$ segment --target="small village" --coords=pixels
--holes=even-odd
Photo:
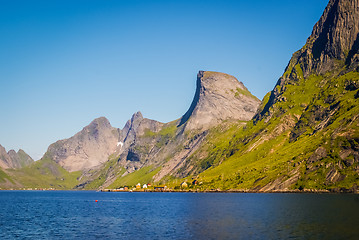
[[[183,182],[178,186],[174,188],[170,188],[164,185],[157,185],[157,186],[150,184],[152,183],[144,184],[138,183],[136,186],[132,187],[125,186],[114,189],[102,189],[99,191],[104,192],[181,192],[200,191],[198,190],[200,189],[196,190],[192,188],[200,184],[197,180],[193,180],[191,183]]]

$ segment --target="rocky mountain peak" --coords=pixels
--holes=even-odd
[[[287,85],[297,85],[301,78],[307,79],[311,75],[323,75],[331,71],[341,72],[343,73],[351,71],[359,71],[359,0],[330,0],[323,14],[320,19],[315,25],[311,35],[308,39],[304,47],[295,53],[293,55],[283,75],[278,81],[271,94],[269,100],[265,105],[260,107],[261,111],[255,116],[255,120],[260,120],[270,112],[270,108],[276,103],[285,100],[282,96],[285,91]]]
[[[131,119],[128,120],[125,125],[122,131],[122,141],[124,142],[132,129],[132,132],[135,129],[139,126],[141,121],[143,120],[143,116],[141,112],[139,111],[132,115]]]
[[[105,117],[101,117],[94,120],[71,138],[58,141],[55,143],[50,145],[45,156],[52,159],[70,172],[93,168],[107,161],[109,156],[116,151],[117,146],[120,136],[120,130],[111,126],[110,122]]]
[[[9,150],[7,153],[4,147],[0,145],[0,168],[6,169],[9,168],[20,168],[28,165],[34,162],[32,158],[22,150],[21,149],[17,152],[14,150]]]
[[[312,35],[308,38],[308,43],[312,45],[313,58],[317,59],[321,57],[324,61],[326,55],[331,58],[341,59],[345,59],[348,53],[353,47],[358,38],[359,28],[359,0],[331,0],[325,10],[320,20],[316,24],[313,29]]]
[[[139,111],[132,115],[131,119],[126,122],[125,126],[122,131],[121,140],[126,145],[132,144],[133,140],[134,142],[137,136],[143,135],[146,130],[150,130],[155,132],[159,131],[160,128],[163,124],[157,121],[149,119],[143,117],[142,113]]]
[[[0,146],[0,168],[7,169],[5,168],[10,168],[11,166],[11,160],[7,153],[5,148],[1,145]]]
[[[324,73],[329,70],[335,64],[334,59],[345,60],[347,64],[351,63],[354,55],[358,53],[359,29],[359,0],[331,0],[324,12],[321,18],[314,27],[312,34],[308,39],[307,43],[310,47],[308,50],[312,53],[315,63],[313,67],[317,67],[317,73]]]
[[[313,73],[318,74],[324,74],[326,72],[344,64],[349,68],[353,69],[359,66],[359,59],[358,55],[359,43],[359,0],[330,0],[323,14],[320,19],[315,25],[311,35],[307,40],[306,45],[300,50],[294,54],[288,66],[289,69],[299,63],[303,71],[305,77],[306,77]]]
[[[256,111],[260,101],[248,91],[242,82],[240,82],[234,77],[230,75],[222,73],[209,71],[200,71],[197,75],[197,87],[193,101],[188,111],[183,116],[180,121],[179,125],[186,124],[186,129],[206,129],[224,120],[231,119],[244,120],[246,121],[251,119]]]
[[[235,77],[228,74],[218,72],[206,71],[199,71],[197,75],[197,78],[203,88],[219,88],[224,87],[221,85],[225,83],[228,84],[234,84],[241,88],[242,89],[248,91],[247,89],[242,82],[238,81]]]
[[[131,118],[131,121],[142,120],[143,118],[143,116],[141,112],[139,111],[135,113],[134,113]]]
[[[89,128],[102,128],[100,127],[108,128],[112,128],[112,127],[108,119],[104,117],[100,117],[95,119],[86,127]]]
[[[108,119],[104,117],[101,117],[94,119],[90,124],[83,128],[82,132],[81,130],[81,135],[87,134],[89,138],[90,137],[94,137],[97,138],[99,133],[106,130],[107,129],[111,130],[112,128],[112,127]]]

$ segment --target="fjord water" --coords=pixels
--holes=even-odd
[[[85,191],[0,191],[0,239],[155,239],[308,239],[359,239],[359,195],[319,194],[277,194],[211,193],[108,193]]]

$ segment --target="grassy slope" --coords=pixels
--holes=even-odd
[[[217,166],[226,158],[233,155],[233,150],[229,148],[231,144],[231,140],[235,135],[239,128],[243,127],[246,122],[242,121],[232,122],[226,121],[219,126],[209,129],[209,133],[200,149],[198,150],[187,159],[186,163],[182,168],[187,168],[192,167],[191,173],[196,174],[205,170],[211,167]],[[190,136],[191,132],[186,135]],[[184,169],[180,169],[180,171]]]
[[[111,188],[117,188],[125,186],[134,186],[138,183],[144,184],[151,183],[152,181],[152,177],[161,169],[159,168],[155,168],[155,170],[152,166],[148,166],[140,169],[136,171],[119,178],[118,178],[108,187]]]
[[[14,182],[11,177],[7,174],[0,168],[0,187],[3,183],[4,184],[9,181],[10,182],[14,184]]]
[[[303,188],[317,189],[350,188],[355,184],[359,185],[358,162],[350,166],[345,165],[340,155],[345,150],[345,146],[356,145],[359,138],[358,114],[359,110],[358,100],[354,96],[357,92],[346,90],[347,81],[358,81],[359,75],[356,71],[342,76],[328,74],[324,76],[310,76],[307,80],[302,77],[300,66],[295,66],[299,76],[298,83],[291,85],[287,85],[283,96],[285,100],[274,104],[276,114],[267,123],[265,119],[253,125],[252,121],[244,127],[240,127],[236,130],[230,129],[223,133],[212,131],[209,135],[207,143],[199,151],[208,151],[207,158],[199,159],[199,163],[211,163],[222,162],[219,166],[215,164],[198,176],[199,181],[203,182],[202,188],[207,189],[219,188],[224,189],[258,189],[279,178],[283,182],[295,174],[299,174],[298,180],[291,184],[290,189]],[[326,149],[328,155],[313,163],[307,160],[320,146]],[[327,177],[331,171],[337,171],[343,177],[337,181],[328,181]],[[316,116],[318,111],[325,112],[324,117]],[[295,140],[291,139],[293,131],[297,137]],[[346,159],[353,159],[355,155],[351,154]],[[327,124],[321,128],[323,122]],[[264,100],[268,99],[268,94]]]
[[[49,159],[42,159],[30,165],[18,170],[9,170],[9,174],[26,188],[46,188],[67,189],[71,189],[78,184],[77,178],[82,174],[79,172],[75,172],[69,173],[59,165],[53,161]]]
[[[27,165],[31,164],[33,161],[31,157],[26,153],[22,150],[19,150],[18,153],[17,153],[20,159],[20,165],[21,167],[25,167]]]
[[[157,143],[155,144],[157,148],[160,148],[166,145],[169,141],[173,140],[176,135],[177,129],[177,128],[176,124],[177,120],[175,120],[164,125],[162,129],[158,132],[157,133],[153,132],[149,129],[146,129],[144,135],[140,137],[145,138],[151,138],[156,139]]]
[[[121,167],[118,166],[117,161],[118,158],[114,156],[110,156],[109,158],[110,160],[103,165],[105,166],[101,168],[99,172],[94,172],[95,175],[92,178],[88,184],[86,184],[85,189],[97,189],[101,187],[105,182],[107,178],[110,174],[115,176],[117,178],[121,176],[125,173],[125,169]]]

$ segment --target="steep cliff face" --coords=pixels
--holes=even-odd
[[[29,165],[35,161],[27,154],[21,149],[17,152],[13,150],[8,151],[7,153],[4,147],[0,145],[0,167],[4,169],[13,168],[21,168],[26,166]]]
[[[122,137],[123,147],[120,153],[118,160],[122,166],[126,168],[129,173],[140,168],[150,159],[151,153],[151,149],[153,149],[156,142],[155,137],[157,133],[161,130],[164,124],[154,120],[148,119],[143,117],[141,112],[136,112],[127,122],[125,126],[122,131],[123,133]],[[148,134],[150,138],[146,138],[146,134]]]
[[[48,150],[44,157],[45,158],[49,158],[60,164],[62,167],[70,172],[94,168],[102,164],[107,161],[109,156],[114,153],[117,149],[121,147],[119,143],[121,132],[118,128],[113,128],[107,119],[102,117],[93,121],[81,131],[69,139],[61,140],[49,146]]]
[[[124,147],[128,147],[132,145],[136,142],[137,137],[143,135],[147,132],[145,131],[157,132],[160,130],[163,125],[164,124],[157,121],[149,119],[143,117],[141,112],[134,113],[130,120],[128,120],[124,127],[122,131],[121,141],[125,144]]]
[[[359,106],[358,102],[359,94],[358,48],[359,12],[359,0],[330,0],[328,5],[304,47],[293,55],[283,75],[278,81],[273,90],[265,96],[253,121],[240,130],[232,130],[222,134],[234,136],[225,145],[219,136],[213,137],[212,148],[204,149],[211,153],[199,160],[204,163],[221,162],[218,167],[205,171],[199,180],[203,181],[206,186],[221,186],[226,189],[234,188],[249,189],[260,191],[279,191],[295,189],[325,189],[333,191],[347,191],[358,192],[359,180]]]
[[[172,184],[169,179],[174,178],[193,177],[203,184],[198,188],[207,189],[249,189],[259,191],[273,191],[313,189],[328,189],[334,191],[359,191],[359,59],[358,55],[359,0],[330,0],[328,5],[304,47],[293,55],[283,75],[278,81],[274,89],[265,96],[262,103],[248,92],[246,88],[232,76],[221,73],[200,71],[197,77],[197,87],[194,99],[188,111],[179,120],[164,124],[144,118],[140,112],[134,114],[122,131],[112,127],[106,119],[102,118],[95,120],[72,138],[60,141],[50,146],[45,158],[38,164],[45,164],[59,172],[60,168],[53,167],[55,163],[47,159],[52,159],[69,171],[83,170],[78,188],[112,187],[135,184],[139,182],[166,182]],[[1,166],[9,166],[10,159],[5,150],[0,147]],[[75,173],[70,179],[78,179]]]
[[[359,0],[331,0],[328,5],[319,21],[314,27],[312,34],[308,39],[306,47],[301,50],[299,59],[298,60],[303,62],[305,77],[313,71],[319,74],[323,74],[332,70],[337,66],[336,60],[344,60],[347,65],[353,65],[357,66],[356,61],[358,52],[359,30],[358,22],[359,22]]]
[[[79,187],[94,186],[94,182],[100,183],[105,187],[109,186],[116,187],[129,183],[124,180],[130,178],[126,175],[134,174],[138,174],[149,181],[157,182],[166,177],[182,177],[187,175],[196,170],[200,171],[202,169],[191,166],[189,170],[185,168],[188,159],[201,145],[205,139],[211,127],[215,126],[222,123],[226,120],[230,120],[230,122],[247,121],[252,118],[260,101],[249,92],[244,85],[235,78],[227,74],[215,72],[200,71],[197,77],[197,87],[194,99],[190,108],[181,119],[164,124],[156,121],[144,118],[140,112],[135,113],[122,130],[120,136],[120,144],[121,148],[116,150],[114,154],[116,161],[109,163],[111,167],[105,166],[87,178],[91,178],[92,180],[80,184]],[[119,172],[118,169],[124,169]]]
[[[359,63],[359,23],[359,0],[330,0],[329,3],[320,19],[315,25],[311,35],[307,40],[306,45],[298,51],[294,53],[286,69],[284,74],[278,81],[270,95],[268,101],[264,102],[255,118],[257,120],[261,119],[266,115],[272,116],[271,108],[275,103],[285,101],[284,93],[286,92],[287,86],[293,85],[297,85],[301,78],[307,79],[309,76],[330,74],[334,72],[344,74],[351,71],[358,71]]]
[[[166,176],[183,177],[187,176],[191,173],[205,170],[191,162],[190,158],[201,146],[205,141],[210,129],[221,124],[226,120],[230,120],[230,122],[247,121],[251,119],[255,113],[261,101],[251,94],[246,87],[233,76],[223,73],[208,71],[200,71],[197,75],[197,86],[194,98],[189,109],[177,123],[178,130],[174,143],[166,145],[172,152],[169,156],[169,160],[164,163],[159,171],[153,179],[158,182]]]
[[[186,130],[205,130],[222,122],[225,120],[232,119],[247,121],[251,119],[255,113],[260,103],[258,99],[250,93],[246,87],[234,77],[230,75],[218,72],[200,71],[197,76],[197,86],[195,95],[192,103],[189,109],[181,119],[179,125],[185,124]]]

